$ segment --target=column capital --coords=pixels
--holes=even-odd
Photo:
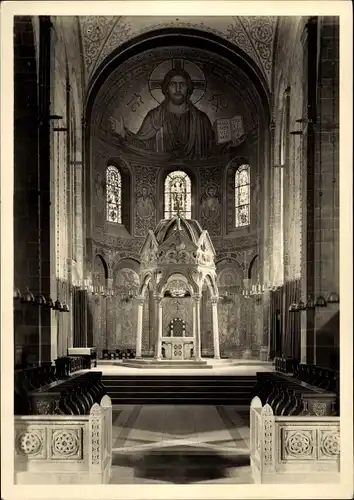
[[[155,293],[153,296],[155,301],[159,304],[160,304],[163,298],[163,297],[159,295],[155,295]]]
[[[145,298],[142,296],[139,296],[135,297],[135,299],[139,305],[143,305],[145,301]]]
[[[214,297],[210,299],[210,302],[213,304],[217,304],[219,302],[220,298],[221,297]]]
[[[202,296],[198,294],[193,294],[192,297],[195,301],[196,302],[200,302],[201,300],[201,298]]]

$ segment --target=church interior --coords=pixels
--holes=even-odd
[[[337,482],[340,476],[339,395],[339,17],[280,17],[16,16],[14,20],[14,342],[15,484],[225,484]]]

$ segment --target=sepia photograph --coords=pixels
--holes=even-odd
[[[1,329],[11,350],[1,349],[9,371],[0,377],[9,392],[13,450],[8,448],[6,462],[12,461],[10,482],[17,487],[44,486],[54,495],[59,485],[118,485],[116,499],[122,486],[166,486],[211,487],[231,485],[285,485],[292,496],[301,485],[340,486],[343,480],[341,453],[342,412],[352,408],[352,391],[343,391],[343,377],[352,378],[351,361],[342,364],[344,340],[342,326],[342,297],[352,308],[352,290],[342,293],[340,229],[341,220],[340,117],[340,46],[341,15],[273,15],[255,9],[251,15],[206,15],[199,2],[199,15],[114,15],[52,14],[14,14],[11,18],[12,114],[8,137],[14,142],[6,172],[12,206],[6,216],[11,232],[1,236],[1,246],[11,239],[13,263],[2,261],[2,273],[9,272],[7,317],[11,316],[11,328]],[[349,158],[344,169],[353,169]]]

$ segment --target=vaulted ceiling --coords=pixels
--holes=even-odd
[[[79,19],[87,84],[103,61],[114,51],[126,42],[141,34],[164,28],[191,28],[212,33],[234,44],[251,58],[263,74],[271,89],[272,83],[272,67],[277,18],[276,16],[218,17],[214,16],[194,17],[169,17],[129,16],[125,17],[109,16],[80,16]]]

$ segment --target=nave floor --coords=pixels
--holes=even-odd
[[[113,427],[112,434],[113,444],[112,475],[111,484],[226,484],[253,484],[249,456],[249,408],[231,406],[171,405],[113,405]]]

